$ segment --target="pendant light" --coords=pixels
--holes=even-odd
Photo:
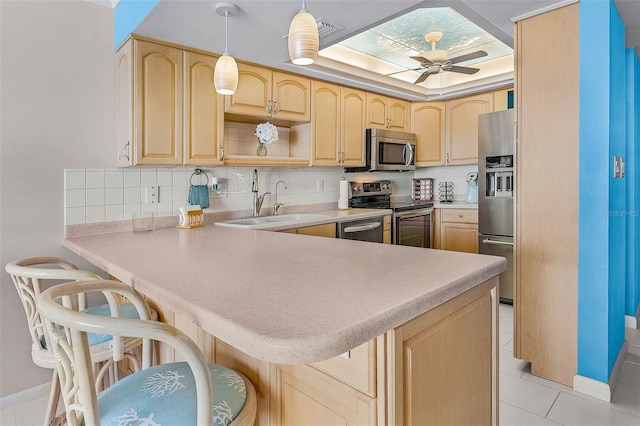
[[[290,25],[288,36],[288,48],[291,61],[297,65],[310,65],[317,59],[319,46],[319,36],[317,24],[314,18],[306,9],[305,4],[305,0],[303,0],[301,9],[294,17]]]
[[[214,85],[217,93],[224,95],[234,95],[238,84],[238,69],[237,64],[234,58],[228,54],[227,44],[228,38],[228,15],[235,16],[239,10],[238,6],[232,3],[218,3],[215,8],[217,14],[225,17],[225,49],[223,55],[217,59],[214,71]]]

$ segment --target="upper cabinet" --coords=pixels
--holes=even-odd
[[[312,155],[311,164],[321,166],[360,166],[365,164],[364,148],[366,92],[319,81],[312,81],[312,118],[311,122],[312,142]]]
[[[445,102],[414,102],[411,106],[411,131],[416,134],[416,157],[415,162],[417,167],[441,166],[445,164],[445,151],[446,147],[445,126]]]
[[[310,121],[311,114],[310,109],[310,80],[303,77],[279,72],[238,62],[239,79],[238,87],[234,95],[227,96],[225,102],[225,113],[236,114],[243,116],[250,116],[268,119],[278,119],[287,121],[306,122]]]
[[[218,142],[221,138],[221,120],[222,104],[213,87],[212,78],[216,57],[185,51],[179,48],[142,40],[130,39],[117,52],[118,123],[117,166],[148,165],[176,165],[187,164],[210,165],[219,164],[217,153]]]
[[[366,128],[379,128],[403,131],[407,131],[409,127],[410,102],[371,93],[367,93]]]
[[[186,51],[184,57],[184,163],[190,165],[216,165],[222,163],[222,144],[224,131],[223,110],[223,96],[218,96],[213,83],[213,74],[217,58],[207,55]]]
[[[482,94],[446,101],[446,150],[445,165],[454,165],[477,164],[478,150],[478,115],[488,113],[493,111],[493,93],[484,93]]]

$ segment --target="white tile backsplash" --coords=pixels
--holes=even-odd
[[[65,185],[65,225],[71,225],[106,221],[129,220],[132,212],[153,211],[158,217],[177,215],[178,209],[187,203],[189,183],[195,167],[138,167],[123,169],[69,169],[64,171]],[[339,180],[343,175],[349,180],[373,180],[388,179],[392,181],[394,196],[411,195],[413,173],[368,173],[344,174],[340,168],[290,168],[258,167],[260,193],[271,192],[265,199],[263,208],[271,208],[275,202],[275,185],[278,180],[284,180],[288,188],[279,187],[278,201],[289,206],[337,202],[339,194]],[[254,167],[203,167],[209,178],[214,176],[226,185],[227,193],[219,198],[210,193],[210,206],[206,211],[217,212],[246,210],[252,210],[252,197],[251,188]],[[431,177],[435,173],[436,179],[453,180],[459,188],[456,193],[465,194],[467,166],[455,167],[420,169],[414,173],[419,177]],[[151,204],[146,202],[146,190],[147,186],[156,186],[158,190],[158,203]],[[199,176],[194,178],[194,184],[204,183],[204,179]],[[317,193],[317,181],[322,181],[322,191]]]

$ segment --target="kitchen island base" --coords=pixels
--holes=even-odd
[[[253,358],[218,339],[174,313],[157,306],[163,319],[185,332],[200,346],[208,360],[241,371],[254,383],[258,394],[258,425],[498,425],[498,278],[494,277],[386,333],[337,357],[311,364],[291,365],[273,364]],[[177,355],[161,346],[159,353],[161,362],[175,361]]]

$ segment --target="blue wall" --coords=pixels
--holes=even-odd
[[[613,179],[613,155],[626,157],[626,118],[624,26],[612,1],[582,0],[580,6],[580,151],[579,160],[580,180],[578,317],[578,374],[606,383],[624,341],[624,310],[626,271],[626,231],[627,227],[626,206],[626,179]]]
[[[141,21],[151,12],[161,0],[119,0],[114,12],[114,47],[117,49],[120,45],[134,30]]]
[[[627,217],[627,254],[628,258],[626,282],[626,292],[625,315],[635,316],[640,302],[640,183],[637,178],[638,163],[640,165],[640,63],[636,51],[632,48],[628,48],[626,52],[626,72],[627,100],[626,104],[627,112],[627,156],[626,169],[628,177],[627,182],[627,206],[629,213]]]

